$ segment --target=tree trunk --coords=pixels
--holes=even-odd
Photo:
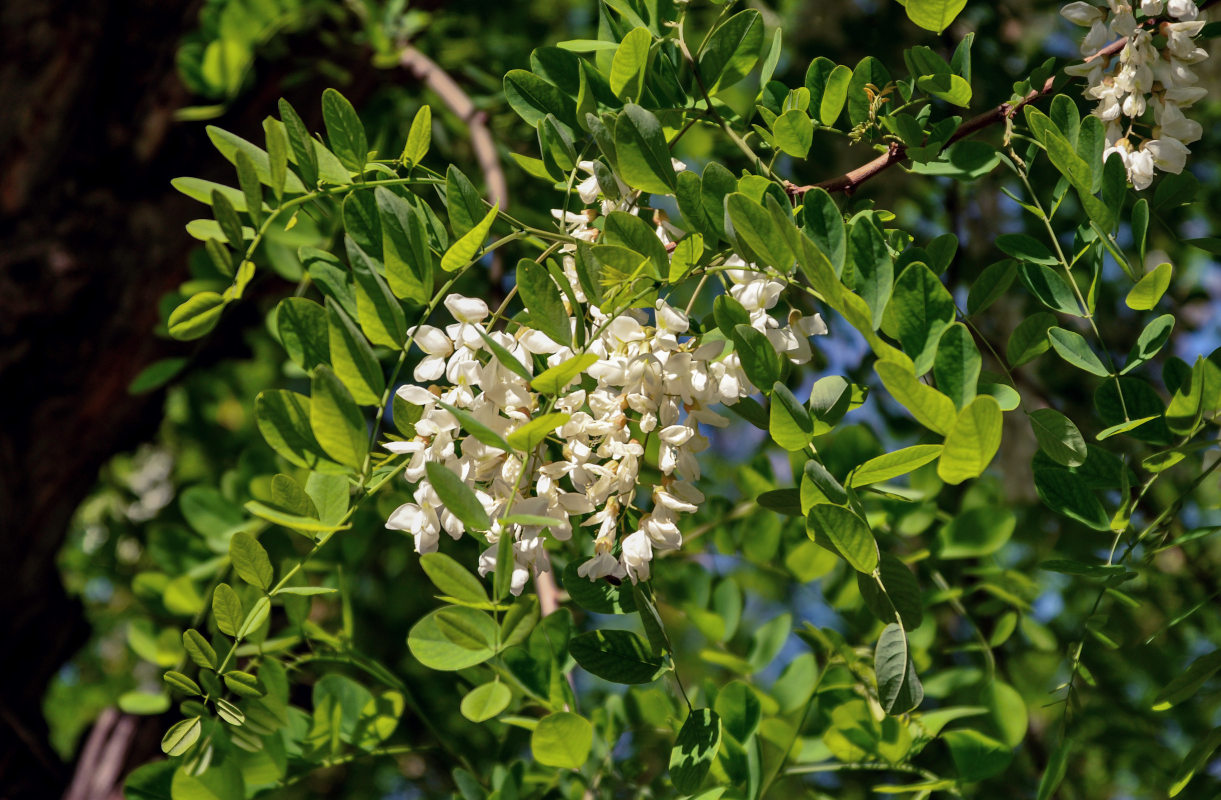
[[[190,98],[175,76],[174,54],[182,33],[194,24],[198,6],[155,0],[9,0],[0,6],[0,209],[0,375],[4,412],[0,435],[0,605],[4,618],[0,663],[0,798],[52,798],[61,795],[72,772],[49,748],[40,704],[50,678],[86,639],[88,631],[78,603],[63,591],[55,560],[74,510],[96,481],[99,468],[113,455],[154,434],[161,417],[162,395],[129,396],[127,386],[143,367],[181,347],[152,338],[159,298],[186,277],[186,256],[192,245],[182,226],[200,210],[170,187],[169,179],[220,162],[197,126],[175,126],[172,114]]]

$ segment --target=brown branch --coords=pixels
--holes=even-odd
[[[886,153],[843,175],[815,184],[800,186],[789,183],[785,187],[790,196],[798,197],[815,188],[820,188],[832,193],[841,192],[850,195],[863,183],[889,168],[906,160],[907,146],[891,141]],[[1007,102],[962,123],[943,146],[942,151],[957,142],[993,125],[1012,119],[1021,109],[1052,91],[1055,75],[1048,78],[1040,89],[1033,89],[1015,105]],[[1083,61],[1088,62],[1118,53],[1127,42],[1127,38],[1116,40]]]

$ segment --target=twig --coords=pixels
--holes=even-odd
[[[850,195],[863,183],[891,167],[906,160],[907,146],[891,141],[888,151],[863,165],[843,175],[815,184],[800,186],[789,183],[785,187],[790,196],[798,197],[816,188],[821,188],[829,192],[841,192]],[[957,142],[995,124],[1010,120],[1027,105],[1052,92],[1055,75],[1048,78],[1040,89],[1033,89],[1016,104],[1007,102],[962,123],[942,148],[942,151]],[[1125,46],[1127,38],[1116,40],[1084,60],[1088,62],[1118,53]]]

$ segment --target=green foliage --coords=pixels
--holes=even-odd
[[[1174,793],[1209,782],[1217,658],[1199,649],[1213,593],[1184,575],[1215,557],[1219,356],[1184,361],[1182,301],[1197,290],[1175,233],[1196,186],[1167,176],[1150,199],[1132,202],[1123,176],[1100,160],[1106,131],[1065,96],[1024,103],[1052,68],[1016,75],[997,56],[994,11],[972,3],[986,66],[972,66],[973,34],[949,52],[887,10],[857,65],[794,59],[769,15],[754,8],[604,0],[593,39],[530,41],[493,75],[467,57],[480,108],[517,159],[511,205],[487,198],[441,98],[356,107],[335,88],[321,94],[322,139],[286,101],[263,127],[266,148],[214,127],[208,136],[234,169],[233,186],[186,178],[174,184],[212,212],[188,230],[203,242],[199,271],[165,304],[164,332],[181,341],[208,336],[230,304],[266,311],[251,363],[171,401],[178,414],[205,415],[174,480],[195,484],[152,525],[136,569],[122,572],[135,612],[122,628],[130,653],[165,670],[162,684],[121,687],[126,708],[159,714],[173,691],[181,713],[161,742],[170,766],[143,766],[127,780],[130,796],[247,798],[353,762],[412,765],[422,785],[471,797],[802,796],[816,790],[807,775],[832,771],[845,798],[883,793],[1104,798],[1143,785]],[[862,165],[886,150],[914,174],[874,195],[827,172],[839,138]],[[722,414],[685,396],[683,368],[706,352],[710,379],[741,387],[727,434],[712,433]],[[970,233],[943,213],[964,191],[1011,194],[1004,216]],[[362,35],[383,60],[403,38],[394,5],[365,4]],[[963,2],[905,2],[905,13],[919,28],[953,38]],[[692,467],[667,465],[683,436],[710,447],[696,502]],[[590,517],[595,485],[633,477],[622,507]],[[623,431],[596,468],[586,461],[583,425]],[[461,392],[519,391],[502,415],[467,410]],[[959,130],[967,107],[998,115],[1005,131]],[[671,399],[692,427],[638,409],[654,394]],[[612,406],[596,393],[607,372],[621,368],[625,400]],[[173,362],[135,380],[133,391],[180,379]],[[245,51],[222,43],[204,64],[246,64]],[[624,551],[638,533],[652,557],[639,566]],[[1170,260],[1147,273],[1139,269],[1154,246]],[[1171,714],[1182,736],[1151,736]],[[587,565],[605,557],[617,568],[589,578]],[[640,327],[607,349],[602,332]],[[502,481],[507,502],[474,485]],[[447,309],[456,294],[478,311]]]

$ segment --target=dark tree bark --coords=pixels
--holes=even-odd
[[[181,35],[195,24],[198,5],[149,0],[11,0],[0,5],[0,270],[0,386],[3,390],[0,450],[0,610],[0,798],[57,798],[73,774],[49,747],[40,704],[51,677],[85,641],[88,631],[78,603],[65,594],[54,562],[74,510],[96,482],[99,468],[112,456],[152,436],[160,422],[163,395],[129,396],[127,386],[143,367],[168,354],[182,354],[182,346],[152,338],[159,298],[187,277],[186,258],[193,245],[182,226],[203,208],[175,192],[168,182],[177,175],[219,172],[223,165],[198,125],[176,125],[172,112],[192,100],[175,74],[174,55]],[[239,131],[255,131],[270,105],[249,103],[249,115],[237,108],[222,123]]]

